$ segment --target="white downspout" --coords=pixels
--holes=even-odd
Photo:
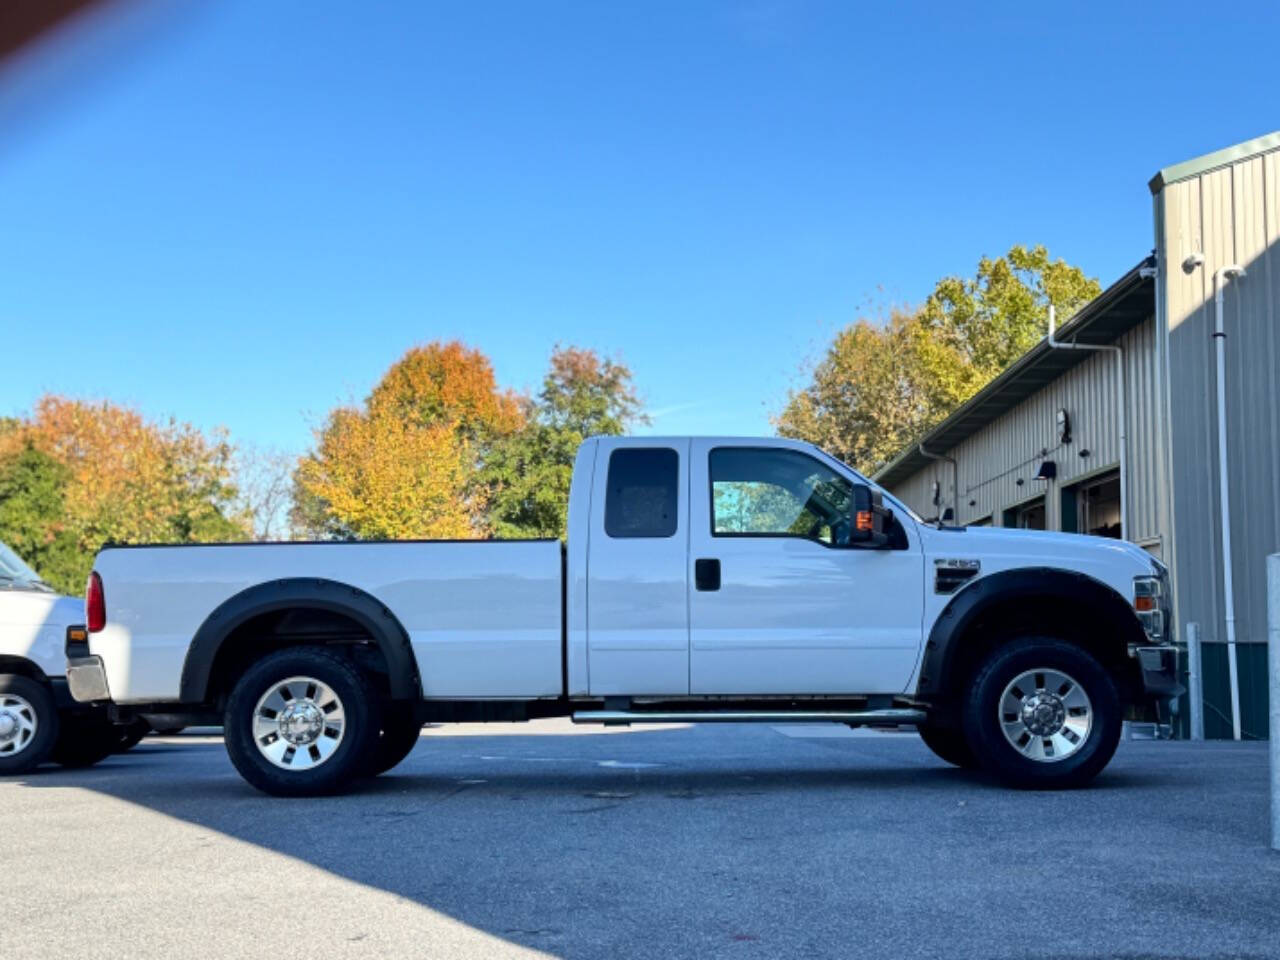
[[[1055,307],[1049,304],[1049,325],[1047,343],[1051,348],[1082,350],[1113,353],[1117,359],[1117,399],[1119,422],[1119,470],[1121,526],[1121,539],[1128,539],[1127,495],[1127,395],[1125,387],[1123,348],[1117,345],[1098,345],[1061,342],[1055,339]]]
[[[1224,280],[1228,277],[1244,277],[1244,267],[1232,264],[1218,269],[1214,274],[1215,327],[1214,333],[1216,360],[1216,401],[1221,534],[1223,551],[1222,570],[1226,632],[1230,686],[1233,739],[1241,740],[1241,720],[1235,623],[1229,489],[1229,475],[1227,451],[1225,386],[1225,343],[1223,297]]]
[[[952,501],[953,518],[951,522],[956,525],[960,525],[958,505],[958,465],[956,460],[950,456],[932,453],[925,449],[923,442],[919,442],[918,450],[924,457],[934,460],[948,461],[952,467],[952,478],[953,482]],[[939,524],[943,523],[941,517],[945,510],[939,510]]]

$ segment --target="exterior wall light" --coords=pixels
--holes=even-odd
[[[1056,461],[1052,460],[1044,460],[1040,465],[1039,470],[1033,479],[1047,481],[1055,479],[1057,475],[1057,468]]]

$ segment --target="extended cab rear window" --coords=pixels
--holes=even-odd
[[[624,448],[614,450],[610,456],[605,511],[605,533],[612,538],[662,538],[674,536],[677,529],[678,454],[672,448]]]

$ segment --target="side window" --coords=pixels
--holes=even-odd
[[[677,529],[678,454],[672,448],[620,448],[612,452],[609,462],[605,511],[605,533],[612,538],[664,538],[674,536]]]
[[[830,545],[837,541],[846,543],[853,487],[850,481],[811,457],[794,451],[764,448],[718,448],[710,452],[709,466],[712,492],[712,533],[716,536],[788,536],[810,539]]]

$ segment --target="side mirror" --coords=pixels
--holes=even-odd
[[[879,549],[889,545],[892,517],[892,511],[883,506],[881,493],[865,485],[854,485],[850,509],[852,521],[852,528],[849,538],[849,546],[866,549]]]

